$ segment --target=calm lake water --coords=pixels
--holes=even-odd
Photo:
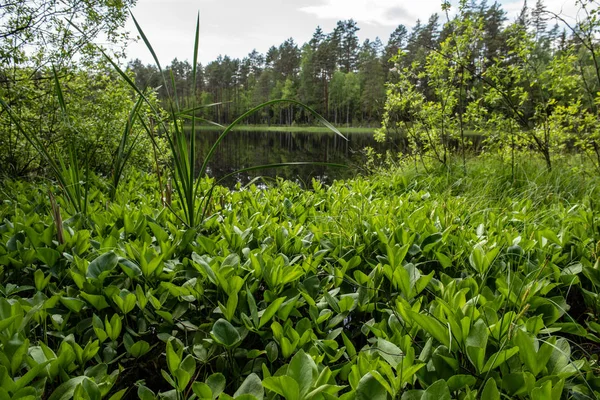
[[[326,162],[348,165],[346,169],[323,166],[296,166],[261,170],[239,174],[223,183],[227,185],[233,185],[237,182],[244,184],[260,175],[266,180],[282,177],[302,183],[309,183],[313,177],[329,183],[334,179],[348,178],[354,176],[361,171],[361,167],[365,162],[364,148],[370,146],[381,153],[395,144],[378,144],[370,133],[361,133],[345,134],[347,141],[333,133],[287,132],[233,131],[222,141],[209,165],[208,175],[219,178],[238,170],[249,167],[276,163],[309,161],[310,162]],[[203,160],[210,147],[216,140],[221,132],[205,131],[197,133],[196,145]]]

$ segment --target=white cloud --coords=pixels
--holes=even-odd
[[[320,5],[310,6],[300,8],[301,11],[314,15],[322,19],[353,19],[360,23],[376,24],[380,25],[395,26],[402,23],[407,25],[412,26],[417,19],[426,20],[431,14],[440,12],[440,0],[419,0],[418,6],[415,6],[415,2],[410,0],[324,0],[324,3]]]

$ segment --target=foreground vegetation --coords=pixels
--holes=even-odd
[[[70,214],[68,202],[49,183],[8,182],[2,189],[6,199],[0,209],[0,261],[3,284],[0,289],[0,397],[65,399],[138,398],[261,399],[403,399],[596,398],[600,395],[599,338],[600,235],[599,180],[567,166],[560,172],[546,172],[541,164],[521,162],[512,177],[498,160],[478,159],[468,166],[472,174],[465,178],[459,169],[423,175],[412,169],[382,171],[367,179],[361,177],[326,187],[315,181],[308,190],[283,180],[276,188],[260,190],[253,186],[232,191],[217,186],[202,228],[188,229],[164,206],[154,177],[138,174],[122,184],[114,202],[107,199],[101,179],[90,192],[88,214]],[[176,198],[170,206],[176,211],[180,206]]]
[[[89,43],[89,37],[123,24],[127,4],[91,2],[96,8],[74,10],[68,25],[57,16],[70,14],[70,2],[31,0],[10,5],[0,15],[0,53],[12,56],[0,59],[0,168],[1,189],[0,222],[0,399],[230,399],[403,399],[597,399],[600,394],[600,289],[600,251],[598,101],[600,77],[597,61],[597,5],[579,0],[577,6],[585,16],[560,37],[547,31],[541,2],[500,32],[504,14],[498,8],[462,3],[435,41],[436,17],[404,43],[399,29],[378,140],[397,134],[404,139],[403,152],[380,155],[367,148],[363,170],[373,174],[327,185],[314,181],[307,188],[281,179],[275,186],[223,188],[217,180],[261,169],[306,165],[285,163],[248,167],[222,177],[209,178],[210,164],[222,140],[240,124],[252,122],[309,123],[317,120],[343,140],[347,139],[317,111],[350,124],[357,97],[355,28],[350,22],[306,47],[303,70],[320,91],[305,106],[292,91],[297,68],[291,67],[284,92],[263,91],[262,104],[222,115],[228,104],[207,104],[201,67],[198,62],[199,24],[197,20],[193,59],[184,83],[163,67],[139,25],[138,32],[153,55],[161,88],[149,87],[120,66],[119,57]],[[209,122],[222,131],[214,142],[198,152],[196,132]],[[362,99],[370,123],[383,92],[378,103]],[[373,67],[381,71],[377,50],[372,50]],[[54,32],[57,39],[44,43],[44,31]],[[345,58],[335,56],[343,46],[352,47]],[[26,47],[39,48],[34,58],[25,52]],[[225,128],[215,123],[234,121]],[[321,161],[320,166],[341,167]]]

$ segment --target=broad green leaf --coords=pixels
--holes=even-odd
[[[183,360],[179,368],[184,370],[191,376],[195,375],[196,367],[196,362],[193,356],[191,355],[187,355]]]
[[[36,250],[36,255],[39,260],[43,262],[51,268],[54,267],[61,255],[57,250],[49,248],[41,247]]]
[[[83,298],[95,308],[100,311],[101,310],[109,307],[109,305],[107,301],[106,300],[105,296],[101,295],[94,295],[83,292],[80,292],[80,296]]]
[[[444,345],[449,348],[451,347],[450,338],[448,328],[443,325],[433,317],[426,315],[420,314],[411,310],[408,310],[410,317],[427,333]]]
[[[216,342],[228,348],[235,346],[241,339],[240,335],[236,328],[232,325],[227,320],[223,319],[219,319],[214,323],[211,335]]]
[[[129,350],[129,352],[133,357],[138,358],[144,355],[149,351],[150,347],[149,343],[143,340],[141,340],[133,344]]]
[[[0,332],[4,331],[6,329],[13,324],[13,322],[20,317],[16,315],[14,316],[9,317],[2,319],[0,319]]]
[[[110,251],[101,255],[95,259],[89,264],[88,269],[86,275],[89,278],[97,279],[113,270],[117,266],[119,258],[114,252]]]
[[[423,394],[420,400],[451,400],[451,397],[447,382],[442,379],[440,379],[427,388]]]
[[[254,297],[250,291],[251,290],[246,290],[248,307],[249,307],[250,315],[252,319],[252,323],[255,328],[258,327],[259,321],[257,306]]]
[[[285,301],[286,297],[280,297],[274,301],[264,310],[262,315],[260,318],[259,326],[258,327],[260,328],[270,321],[272,317],[276,314],[283,302]]]
[[[121,400],[126,393],[127,393],[128,389],[126,388],[127,389],[123,389],[115,393],[111,396],[110,396],[109,400]]]
[[[79,384],[83,382],[83,380],[88,379],[86,376],[78,376],[68,380],[68,381],[62,384],[56,389],[52,393],[48,399],[49,400],[69,400],[72,398],[76,388]]]
[[[142,400],[155,400],[156,398],[154,392],[145,386],[143,385],[139,385],[138,387],[137,394],[139,399]]]
[[[497,387],[495,380],[493,378],[489,378],[486,383],[482,393],[482,399],[491,400],[500,400],[500,394]]]
[[[282,396],[287,400],[300,400],[299,388],[297,382],[292,378],[288,376],[280,376],[276,377],[269,377],[265,378],[262,382],[263,386],[268,390],[272,391]]]
[[[290,363],[287,370],[287,376],[291,377],[297,382],[300,396],[302,398],[309,392],[318,374],[317,367],[312,357],[304,352],[304,350],[300,350],[295,354]]]
[[[466,387],[471,387],[476,384],[477,380],[474,376],[470,375],[459,374],[453,376],[448,379],[447,384],[450,392],[454,392],[462,390]]]
[[[194,382],[192,385],[192,390],[195,395],[200,399],[213,399],[212,391],[211,389],[206,383],[202,382]]]
[[[237,398],[240,396],[245,394],[250,395],[259,400],[262,400],[264,396],[264,391],[262,383],[260,379],[257,374],[253,373],[247,377],[238,389],[234,394],[233,398]]]
[[[553,399],[552,394],[552,382],[550,381],[546,381],[540,386],[534,388],[531,392],[531,400],[551,400]]]
[[[508,360],[519,352],[519,347],[513,347],[513,348],[502,350],[490,356],[484,366],[482,370],[483,373],[494,369]]]
[[[534,375],[537,375],[538,369],[538,365],[536,354],[533,343],[531,339],[525,332],[518,328],[514,340],[519,349],[519,357],[525,365]]]
[[[212,392],[213,399],[215,399],[222,393],[225,388],[226,383],[226,379],[224,375],[220,373],[215,373],[207,378],[206,383],[209,387]]]
[[[76,312],[74,313],[79,313],[85,305],[85,302],[79,299],[70,297],[65,297],[61,296],[60,298],[60,302],[71,311]]]
[[[387,400],[387,392],[384,386],[379,383],[375,377],[370,373],[368,373],[359,380],[358,387],[357,386],[355,400]]]
[[[379,354],[382,358],[388,362],[392,368],[396,369],[401,362],[403,358],[403,353],[401,349],[394,344],[388,341],[381,338],[377,338],[377,345],[375,349]]]
[[[174,374],[177,369],[178,369],[180,365],[182,360],[180,354],[174,349],[173,344],[174,339],[170,339],[172,340],[167,341],[166,348],[166,355],[167,365],[171,374]]]

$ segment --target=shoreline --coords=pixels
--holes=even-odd
[[[307,133],[335,133],[325,126],[296,126],[274,125],[269,126],[265,125],[240,125],[233,128],[233,130],[242,131],[281,132],[287,132],[292,133],[296,132]],[[378,128],[374,127],[335,127],[342,133],[371,134]],[[198,125],[196,128],[200,130],[209,131],[222,131],[224,128],[212,125]]]

